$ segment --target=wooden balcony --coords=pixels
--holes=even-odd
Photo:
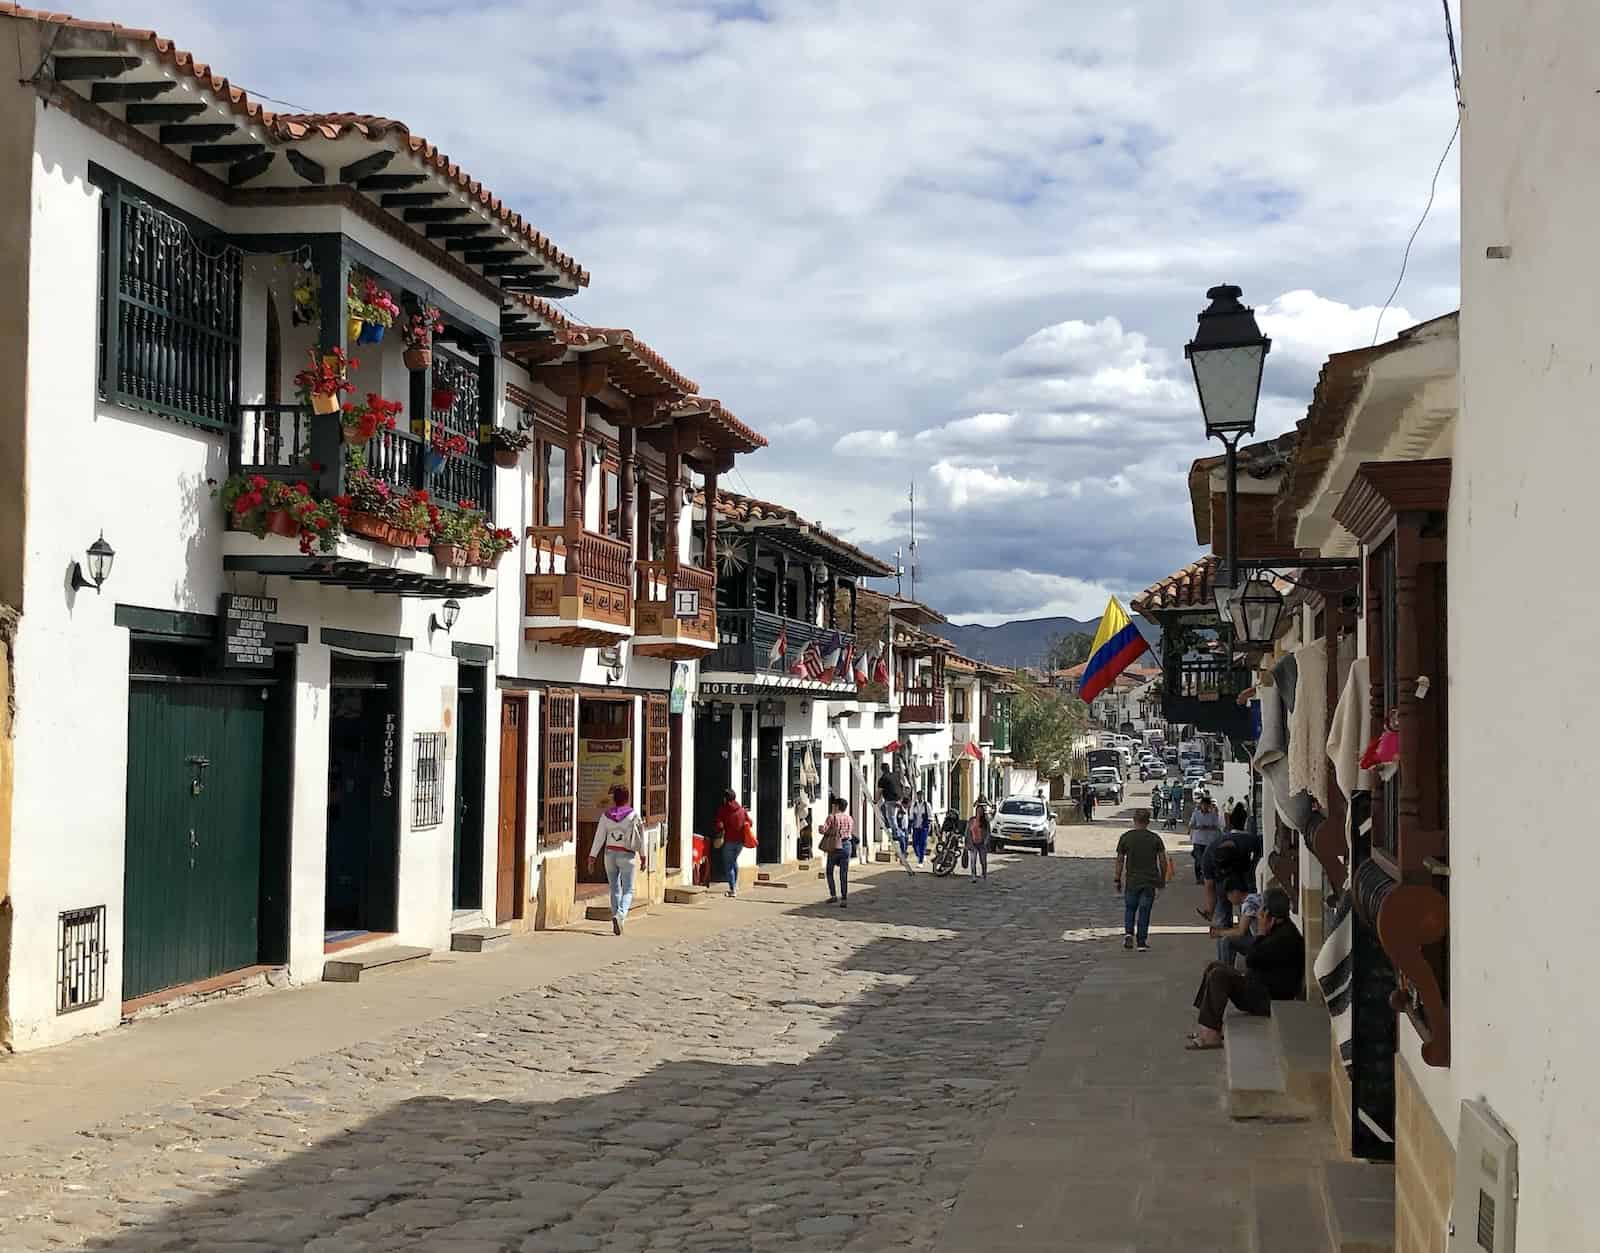
[[[914,686],[904,689],[899,695],[899,725],[901,729],[910,732],[942,730],[946,722],[945,691],[943,686]]]
[[[856,694],[854,679],[837,680],[831,673],[812,678],[792,672],[809,644],[816,643],[820,651],[836,633],[830,629],[762,610],[724,610],[717,612],[717,649],[704,657],[701,667],[702,682],[709,675],[736,677],[738,682],[759,687]],[[781,631],[787,644],[785,655],[777,663],[769,660]],[[849,632],[838,632],[842,645],[849,647],[855,639]]]
[[[638,563],[633,648],[635,654],[678,660],[689,660],[703,657],[718,647],[715,576],[711,572],[675,561]],[[699,592],[699,613],[694,619],[680,619],[675,616],[675,594],[676,590],[693,590]]]
[[[621,642],[633,635],[633,596],[629,576],[629,552],[626,542],[584,530],[569,532],[565,527],[528,527],[524,555],[525,580],[524,639],[573,647],[603,647]]]
[[[1169,655],[1164,671],[1162,711],[1169,722],[1194,724],[1198,729],[1226,735],[1237,740],[1249,738],[1251,731],[1250,709],[1238,704],[1236,696],[1250,685],[1250,671],[1234,663],[1228,655],[1207,654]]]

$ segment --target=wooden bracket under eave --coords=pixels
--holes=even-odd
[[[1391,1007],[1408,1014],[1422,1041],[1422,1058],[1430,1067],[1449,1067],[1451,1054],[1449,1009],[1434,961],[1424,949],[1438,944],[1448,935],[1449,900],[1433,886],[1424,884],[1400,884],[1384,896],[1376,918],[1379,941],[1405,983],[1391,995]],[[1416,992],[1413,999],[1405,985]]]
[[[1347,836],[1340,823],[1326,818],[1317,828],[1310,840],[1310,848],[1322,868],[1331,893],[1336,896],[1342,893],[1348,880],[1348,866],[1349,850]]]

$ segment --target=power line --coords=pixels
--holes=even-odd
[[[1402,258],[1400,270],[1393,288],[1381,308],[1376,321],[1371,345],[1377,345],[1384,316],[1398,294],[1406,274],[1413,245],[1428,217],[1435,200],[1439,176],[1460,132],[1464,105],[1459,64],[1454,35],[1453,24],[1448,0],[1441,0],[1443,12],[1447,46],[1457,107],[1455,123],[1451,135],[1434,171],[1427,200],[1421,215],[1408,240]]]

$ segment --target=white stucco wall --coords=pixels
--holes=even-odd
[[[323,626],[410,637],[401,738],[408,773],[412,731],[446,729],[454,712],[456,672],[451,640],[490,644],[496,640],[495,596],[466,600],[453,634],[429,638],[427,623],[438,603],[223,573],[223,522],[210,488],[226,476],[226,438],[98,402],[96,391],[99,193],[85,181],[91,160],[121,174],[152,193],[226,229],[362,229],[323,208],[287,223],[283,211],[224,210],[58,111],[39,109],[35,165],[28,389],[28,545],[23,561],[28,610],[17,636],[17,750],[13,892],[16,916],[11,995],[17,1047],[35,1047],[116,1023],[120,1005],[129,636],[112,622],[117,604],[215,614],[219,594],[230,590],[278,597],[280,621],[307,626],[294,687],[296,743],[291,829],[290,974],[303,980],[321,977],[327,769],[327,649],[318,638]],[[448,943],[451,823],[428,835],[402,831],[401,939],[437,947]],[[106,1000],[98,1007],[59,1017],[54,1013],[55,915],[66,908],[107,905]],[[251,261],[246,283],[243,394],[248,401],[261,393],[266,261]],[[112,576],[101,595],[69,590],[69,568],[102,529],[118,553]],[[382,371],[384,391],[403,397],[407,381],[393,374],[399,346],[388,344],[362,371]],[[446,275],[428,277],[460,304],[493,319],[494,305]],[[388,238],[369,231],[368,245],[415,273],[420,263]],[[453,815],[453,751],[446,765],[446,812]],[[283,306],[286,366],[295,341]],[[490,738],[485,776],[494,778],[495,744]],[[486,838],[492,836],[494,806],[486,807]]]
[[[1600,919],[1584,898],[1594,837],[1572,806],[1573,788],[1593,772],[1592,712],[1600,696],[1600,657],[1594,649],[1595,587],[1584,571],[1584,547],[1600,525],[1592,468],[1600,459],[1594,366],[1600,311],[1595,285],[1582,279],[1600,260],[1593,208],[1600,190],[1600,135],[1587,104],[1594,99],[1600,8],[1574,0],[1531,6],[1507,0],[1478,0],[1465,6],[1463,63],[1467,70],[1462,163],[1461,413],[1455,439],[1449,538],[1451,964],[1454,1086],[1460,1096],[1484,1098],[1517,1138],[1521,1154],[1518,1249],[1600,1249],[1600,1213],[1589,1194],[1600,1171],[1600,1074],[1593,1065],[1600,1011],[1592,986]],[[1451,1135],[1458,1119],[1452,1101],[1434,1109]],[[1516,804],[1505,804],[1505,780],[1518,780]],[[1509,260],[1486,259],[1488,247],[1508,247]]]

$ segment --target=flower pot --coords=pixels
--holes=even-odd
[[[347,343],[354,344],[363,341],[364,320],[360,317],[350,316],[347,320]]]
[[[365,513],[351,513],[345,528],[352,533],[371,539],[387,542],[390,526],[378,516]]]
[[[294,538],[300,533],[299,523],[288,510],[276,509],[268,512],[265,521],[268,533],[289,538]]]
[[[377,430],[376,426],[360,425],[342,425],[341,429],[344,442],[349,445],[358,447],[366,444],[372,440]]]
[[[313,412],[320,415],[336,414],[341,410],[341,403],[338,393],[328,394],[311,393],[310,401]]]
[[[480,546],[476,543],[469,543],[465,550],[465,557],[467,564],[474,565],[480,564],[481,558],[481,551]]]
[[[446,456],[442,453],[437,452],[430,449],[424,453],[424,470],[430,475],[436,475],[444,468],[446,461]]]
[[[432,391],[432,409],[440,411],[448,411],[453,409],[456,402],[457,394],[453,389],[438,387]]]
[[[466,563],[467,553],[463,547],[457,544],[440,543],[436,542],[432,546],[432,554],[436,561],[445,566],[460,566]]]
[[[516,451],[505,448],[494,448],[493,458],[496,465],[503,468],[514,468],[518,463],[520,454]]]
[[[392,546],[400,548],[412,547],[412,533],[400,527],[390,524],[387,528],[385,541]]]
[[[425,370],[431,366],[432,358],[431,346],[427,348],[409,348],[403,354],[403,361],[407,369],[414,371]]]

